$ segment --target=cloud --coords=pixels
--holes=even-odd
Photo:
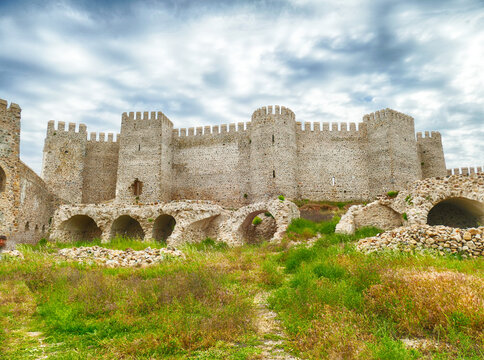
[[[300,121],[359,121],[364,114],[388,107],[410,114],[416,121],[416,130],[439,130],[442,134],[448,167],[483,164],[484,92],[481,61],[484,56],[484,8],[481,1],[317,1],[305,0],[271,1],[87,1],[19,1],[0,2],[0,97],[19,103],[23,109],[21,157],[39,173],[44,133],[48,119],[87,123],[89,131],[119,131],[121,113],[127,111],[162,111],[179,127],[183,127],[249,121],[251,112],[260,106],[276,103],[290,107]]]

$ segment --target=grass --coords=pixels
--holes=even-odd
[[[98,265],[83,265],[58,261],[51,254],[61,247],[100,244],[98,240],[87,243],[65,244],[44,242],[36,246],[23,246],[24,260],[6,258],[0,262],[0,359],[83,359],[87,358],[106,359],[261,359],[260,339],[254,322],[257,312],[252,302],[256,293],[270,291],[269,302],[287,334],[285,349],[304,359],[481,359],[484,354],[484,259],[461,259],[455,256],[437,257],[432,255],[385,252],[366,255],[355,250],[355,241],[382,231],[375,228],[361,228],[352,236],[333,233],[338,217],[328,222],[316,223],[300,219],[291,223],[285,240],[278,244],[264,243],[233,248],[209,238],[199,243],[182,246],[186,259],[174,259],[146,268],[105,268]],[[121,249],[165,246],[121,238],[104,246]],[[405,346],[401,339],[426,340],[435,345],[414,349]],[[303,240],[321,234],[313,246],[307,248]],[[288,247],[290,240],[300,241],[300,245]]]

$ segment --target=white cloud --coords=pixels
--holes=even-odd
[[[274,3],[263,7],[258,2],[220,6],[215,2],[205,6],[196,1],[188,8],[172,8],[152,2],[124,8],[116,4],[100,13],[95,2],[81,8],[73,2],[52,3],[40,10],[23,4],[25,11],[0,11],[0,97],[19,103],[23,109],[22,158],[39,173],[45,125],[49,119],[87,123],[90,131],[119,131],[121,113],[127,111],[160,110],[167,114],[178,128],[250,120],[251,112],[262,105],[279,104],[292,108],[300,121],[359,121],[364,114],[389,106],[415,117],[417,130],[438,130],[442,132],[448,166],[452,167],[484,163],[484,90],[481,60],[484,56],[483,6],[477,1],[445,2],[438,6],[416,1],[402,2],[370,1],[309,1],[295,0],[276,9]]]

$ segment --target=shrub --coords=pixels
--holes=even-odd
[[[282,195],[279,195],[278,198],[280,201],[284,201],[285,199],[286,198]]]
[[[408,216],[406,212],[405,211],[402,215],[402,218],[406,221],[408,221]]]
[[[257,216],[252,220],[252,224],[255,226],[256,226],[262,223],[262,219],[258,216]]]
[[[405,203],[406,201],[408,205],[413,205],[413,200],[411,195],[410,194],[406,196],[405,201]]]
[[[389,191],[387,194],[387,196],[391,198],[395,198],[398,194],[400,192],[396,191]]]

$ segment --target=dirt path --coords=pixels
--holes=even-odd
[[[261,343],[260,347],[262,351],[262,355],[261,359],[268,360],[298,360],[300,359],[289,354],[284,350],[284,346],[286,335],[282,329],[280,323],[276,318],[277,314],[274,312],[268,309],[267,299],[270,294],[269,292],[260,292],[255,296],[254,301],[257,313],[256,318],[256,325],[257,331],[261,339]]]

